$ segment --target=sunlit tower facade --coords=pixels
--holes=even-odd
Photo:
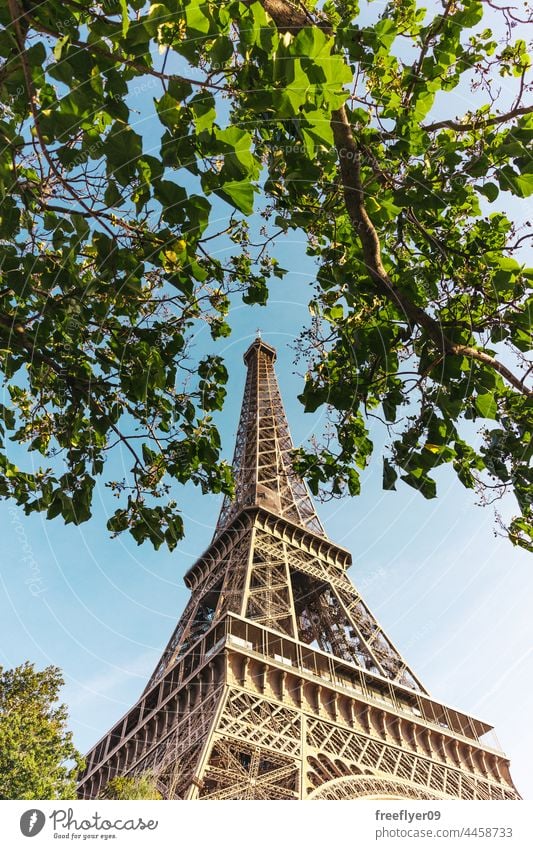
[[[114,776],[150,773],[166,799],[519,799],[505,755],[486,741],[491,725],[432,699],[383,630],[346,574],[352,555],[327,537],[306,486],[293,471],[291,456],[293,445],[275,373],[276,350],[258,337],[244,354],[247,375],[233,463],[236,486],[234,500],[225,499],[211,545],[184,576],[191,597],[149,682],[139,700],[90,751],[78,786],[81,798],[97,798]]]

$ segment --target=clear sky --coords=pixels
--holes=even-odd
[[[474,506],[474,497],[446,472],[440,474],[440,497],[428,502],[407,486],[394,493],[381,491],[381,465],[379,461],[364,474],[363,493],[359,498],[332,502],[317,507],[330,538],[352,550],[354,561],[350,574],[376,615],[432,695],[494,724],[502,748],[510,755],[516,784],[524,796],[533,800],[533,780],[530,767],[533,750],[533,663],[531,613],[533,571],[529,556],[493,535],[491,511]],[[127,536],[111,541],[104,527],[110,499],[100,487],[93,521],[76,529],[36,516],[25,518],[17,509],[2,502],[0,526],[3,542],[1,646],[0,662],[8,666],[30,659],[40,666],[51,663],[63,668],[67,684],[64,691],[77,746],[85,751],[134,703],[157,661],[186,602],[183,574],[209,544],[221,500],[190,487],[175,491],[184,509],[187,535],[175,552],[154,552],[148,544],[140,548]],[[303,269],[273,284],[271,304],[266,308],[235,307],[230,317],[235,333],[221,345],[232,375],[222,426],[226,454],[231,457],[245,374],[241,356],[260,326],[265,340],[278,348],[277,371],[295,443],[305,441],[320,423],[319,416],[305,415],[296,397],[302,379],[293,373],[291,345],[307,312],[305,307],[313,270],[300,243],[292,242],[281,255],[282,265]],[[208,334],[201,333],[196,344],[209,347]]]
[[[429,502],[403,484],[397,493],[381,491],[381,464],[378,459],[364,475],[362,496],[317,506],[329,537],[352,550],[354,561],[350,574],[379,620],[433,696],[494,724],[502,748],[509,754],[516,785],[524,797],[533,800],[533,728],[533,650],[531,614],[533,591],[533,563],[530,556],[494,536],[492,512],[475,506],[475,497],[444,469],[439,470],[440,497]],[[112,507],[102,486],[97,492],[93,521],[77,528],[36,516],[27,518],[16,508],[0,501],[0,531],[2,542],[0,645],[0,663],[9,667],[28,659],[39,665],[56,664],[64,670],[66,685],[63,696],[68,705],[77,747],[85,751],[138,699],[188,598],[182,575],[209,544],[220,506],[220,499],[203,495],[193,487],[175,490],[186,520],[186,537],[175,552],[154,552],[148,543],[139,549],[129,536],[110,541],[104,522]],[[277,371],[295,443],[303,443],[320,424],[320,416],[305,415],[296,398],[303,381],[294,374],[292,344],[306,315],[314,268],[297,236],[275,254],[290,273],[272,284],[271,300],[267,308],[236,306],[230,316],[234,334],[218,346],[230,370],[229,396],[221,423],[226,455],[231,458],[245,375],[242,355],[260,326],[266,341],[278,348]],[[448,95],[446,116],[460,115],[473,106],[465,89]],[[161,93],[147,87],[135,127],[141,133],[153,106],[151,98]],[[212,347],[205,328],[196,339],[199,348]],[[508,195],[500,203],[513,212]],[[121,457],[126,471],[131,465],[128,457]]]

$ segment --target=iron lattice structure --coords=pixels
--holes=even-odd
[[[351,562],[350,553],[327,538],[305,484],[295,475],[291,465],[292,442],[274,370],[275,350],[258,338],[246,352],[247,377],[234,458],[236,498],[224,502],[211,546],[184,576],[192,595],[140,701],[92,748],[78,785],[81,798],[97,798],[113,776],[149,772],[155,775],[164,798],[201,799],[295,799],[400,798],[520,799],[510,776],[508,758],[483,740],[492,726],[432,699],[384,632],[345,573]]]

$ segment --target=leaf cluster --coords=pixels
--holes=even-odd
[[[492,33],[479,0],[451,0],[430,14],[413,0],[391,0],[374,20],[355,2],[329,0],[320,11],[275,0],[211,3],[174,0],[147,5],[137,0],[85,4],[47,0],[37,5],[11,0],[0,11],[0,87],[5,107],[0,125],[0,348],[8,395],[1,412],[0,494],[32,510],[73,523],[88,520],[97,479],[102,475],[120,503],[108,526],[114,534],[129,530],[137,541],[174,547],[184,531],[173,483],[193,481],[206,491],[232,493],[232,481],[212,415],[223,406],[227,373],[218,355],[196,356],[188,343],[203,321],[215,340],[229,335],[228,309],[237,292],[248,303],[266,303],[269,279],[285,273],[266,252],[273,232],[303,231],[317,266],[317,287],[310,300],[313,326],[300,337],[309,370],[302,396],[306,411],[328,406],[334,425],[334,441],[298,455],[298,468],[315,490],[328,485],[334,494],[359,492],[359,474],[371,456],[370,422],[381,420],[390,437],[384,468],[384,486],[391,490],[399,478],[429,498],[436,494],[435,468],[448,463],[465,487],[477,487],[486,502],[512,490],[521,512],[509,531],[513,542],[528,546],[531,527],[531,392],[526,354],[531,350],[531,271],[524,267],[522,250],[530,234],[520,232],[501,209],[504,197],[526,198],[533,190],[533,109],[527,105],[530,63],[523,40]],[[441,118],[443,97],[458,86],[483,94],[480,105],[465,115]],[[13,441],[47,459],[44,468],[20,470],[7,453]],[[253,256],[246,220],[256,209],[266,221],[263,244]],[[499,104],[494,81],[504,75],[517,83],[511,102]],[[108,473],[114,448],[131,463],[124,479]],[[236,252],[224,263],[210,246],[218,237],[233,242]],[[472,424],[483,426],[483,446],[478,446]],[[149,99],[149,129],[143,127]]]
[[[60,687],[64,684],[59,668],[51,666],[39,671],[28,662],[13,669],[0,668],[0,799],[71,799],[76,797],[76,775],[83,765],[81,756],[73,745],[71,732],[67,730],[67,710],[65,705],[58,703]]]

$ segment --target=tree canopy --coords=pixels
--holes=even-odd
[[[109,781],[101,795],[102,799],[123,800],[161,800],[162,796],[157,787],[157,781],[149,774],[144,773],[136,776],[117,776]]]
[[[76,799],[76,775],[82,764],[82,759],[72,742],[72,733],[66,730],[67,712],[66,706],[58,703],[59,691],[64,682],[57,667],[50,666],[41,671],[35,670],[33,664],[27,663],[13,669],[0,668],[0,799]]]
[[[0,495],[33,510],[77,524],[90,518],[95,481],[101,477],[120,501],[108,529],[173,548],[184,532],[174,482],[194,481],[207,491],[232,493],[232,479],[211,414],[223,406],[227,373],[222,357],[195,352],[189,342],[199,322],[207,322],[213,339],[228,335],[231,298],[265,304],[270,278],[286,273],[267,251],[290,230],[303,232],[317,267],[316,287],[310,291],[311,326],[302,330],[299,346],[308,368],[301,396],[305,410],[328,407],[332,428],[315,447],[300,450],[296,463],[315,491],[359,493],[359,473],[373,455],[369,427],[373,420],[387,429],[388,446],[383,461],[383,487],[393,490],[399,478],[429,499],[437,494],[433,469],[448,463],[465,487],[478,488],[485,502],[514,492],[519,514],[506,529],[513,543],[531,547],[532,524],[530,315],[532,271],[523,266],[531,224],[516,224],[505,212],[505,198],[526,198],[533,190],[533,108],[528,104],[530,60],[519,32],[528,15],[486,0],[447,0],[428,11],[413,0],[393,0],[378,8],[356,0],[231,2],[112,0],[84,4],[76,0],[7,0],[0,10],[0,92],[4,106],[0,126],[0,339],[7,394],[1,413]],[[113,481],[108,462],[117,444],[131,456],[131,475]],[[12,459],[10,441],[27,447],[43,465],[20,468]],[[456,87],[473,105],[465,114],[447,113]],[[224,261],[209,249],[216,238],[234,246]],[[254,211],[260,220],[259,239],[249,220]]]

